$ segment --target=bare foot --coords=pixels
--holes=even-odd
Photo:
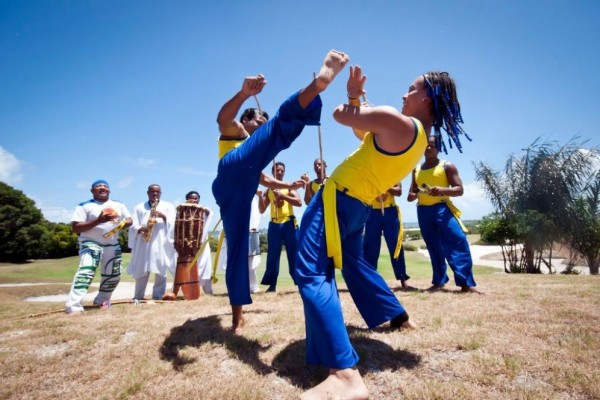
[[[401,289],[407,291],[415,291],[418,289],[414,287],[407,284],[406,281],[402,281],[401,279]]]
[[[330,50],[326,56],[324,60],[323,64],[316,78],[316,84],[320,91],[324,91],[330,83],[334,80],[338,73],[342,70],[349,60],[349,56],[342,52],[334,50]]]
[[[416,323],[409,319],[410,320],[405,321],[401,326],[402,329],[414,330],[418,329],[418,325]]]
[[[243,315],[242,306],[236,306],[232,305],[232,331],[234,335],[235,335],[241,334],[243,328],[245,324],[245,320]]]
[[[430,288],[426,289],[426,291],[431,292],[433,292],[441,290],[445,288],[445,285],[443,284],[441,285],[432,285]]]
[[[484,295],[485,293],[479,290],[478,288],[474,287],[462,286],[461,288],[461,292],[467,292],[480,294]]]
[[[338,369],[331,369],[328,377],[318,385],[311,389],[303,393],[300,397],[301,400],[317,400],[336,399],[359,400],[368,399],[369,395],[368,389],[364,383],[358,370],[354,367],[340,370]]]

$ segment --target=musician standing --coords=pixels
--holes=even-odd
[[[247,264],[249,237],[248,229],[250,217],[251,202],[256,193],[259,183],[271,188],[291,188],[296,189],[304,186],[301,180],[292,184],[279,182],[261,172],[279,152],[289,147],[300,134],[305,125],[319,125],[322,104],[319,94],[324,91],[347,62],[349,58],[343,53],[332,50],[326,56],[318,75],[303,89],[289,97],[280,107],[276,116],[267,122],[267,116],[260,110],[250,109],[243,113],[239,122],[235,117],[243,105],[250,97],[258,95],[267,83],[263,75],[246,77],[240,90],[222,106],[217,117],[220,132],[218,173],[212,187],[214,196],[219,207],[228,244],[226,281],[232,312],[232,329],[234,334],[240,334],[244,323],[242,305],[253,303],[250,295]]]
[[[161,200],[161,186],[152,183],[147,189],[148,201],[135,205],[132,217],[133,223],[129,230],[129,246],[132,250],[132,256],[126,272],[136,280],[133,300],[143,300],[150,273],[154,273],[155,277],[152,295],[152,299],[160,300],[165,293],[167,280],[167,270],[175,271],[177,256],[174,246],[174,225],[176,213],[175,208],[171,203]]]
[[[261,282],[262,285],[268,285],[267,292],[275,292],[280,268],[280,260],[282,247],[285,243],[286,252],[288,261],[289,273],[293,280],[293,268],[295,264],[295,258],[297,246],[296,234],[297,222],[293,211],[293,207],[299,207],[303,204],[298,192],[294,189],[267,189],[262,195],[259,208],[262,215],[270,204],[270,220],[268,228],[267,240],[268,246],[266,269]],[[273,165],[272,172],[274,177],[280,181],[283,181],[285,170],[285,163],[278,161]]]
[[[213,294],[212,281],[211,277],[212,273],[211,251],[209,245],[206,245],[197,261],[198,275],[203,293],[208,294]],[[206,211],[206,218],[203,225],[203,230],[201,234],[201,243],[204,243],[208,238],[208,232],[212,217],[213,214],[211,210],[206,207],[202,206]],[[191,191],[186,194],[186,203],[195,204],[199,204],[200,196],[198,192],[194,191]],[[176,271],[171,271],[175,275]]]
[[[107,309],[110,305],[110,299],[113,292],[120,280],[122,255],[118,239],[118,227],[126,228],[133,223],[125,204],[109,199],[110,190],[108,183],[104,180],[96,180],[91,186],[92,199],[82,203],[77,206],[72,218],[72,230],[79,235],[79,251],[80,259],[79,266],[74,278],[66,304],[65,313],[70,314],[80,313],[85,310],[81,303],[88,290],[93,279],[97,268],[101,266],[101,281],[99,291],[93,302],[96,305],[101,305]]]

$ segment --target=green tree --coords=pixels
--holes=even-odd
[[[593,156],[598,153],[596,148],[589,151],[580,151],[585,143],[574,138],[561,147],[554,142],[540,142],[538,137],[520,156],[511,155],[506,163],[504,171],[500,172],[481,162],[475,163],[475,170],[477,178],[483,185],[486,192],[498,214],[505,222],[506,227],[511,227],[517,235],[516,239],[522,240],[523,249],[522,256],[524,271],[528,273],[540,273],[542,263],[552,272],[552,250],[554,242],[565,240],[567,225],[575,199],[581,194],[583,189],[589,183],[589,172],[593,165]],[[510,269],[520,270],[512,265]]]
[[[76,233],[74,233],[70,224],[60,223],[46,222],[47,230],[48,234],[45,243],[43,256],[49,258],[60,258],[78,255],[78,237]]]
[[[567,220],[564,224],[567,234],[567,240],[571,248],[575,250],[584,257],[590,270],[590,274],[599,275],[600,255],[600,171],[595,171],[591,183],[581,195],[577,197],[569,211],[569,216]]]
[[[0,182],[0,261],[21,262],[30,259],[34,259],[44,255],[47,244],[48,229],[46,225],[41,211],[35,207],[35,202],[24,195],[22,191],[17,190],[4,182]]]

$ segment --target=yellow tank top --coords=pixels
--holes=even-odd
[[[372,132],[367,132],[360,147],[337,167],[325,184],[323,195],[326,239],[328,256],[333,258],[334,265],[337,269],[342,269],[341,241],[336,209],[336,188],[343,190],[350,196],[362,201],[365,205],[369,205],[377,196],[396,184],[409,174],[422,156],[427,145],[427,135],[421,123],[417,119],[411,118],[415,127],[415,136],[413,142],[405,152],[395,154],[387,153],[377,148]]]
[[[388,193],[386,199],[382,202],[376,199],[374,199],[371,203],[371,207],[374,209],[379,209],[391,207],[396,205],[395,198],[396,197]]]
[[[420,189],[417,193],[418,205],[428,206],[440,203],[448,200],[448,196],[430,196],[425,190],[422,185],[425,184],[430,187],[438,186],[439,187],[449,187],[449,183],[444,168],[445,160],[440,160],[435,167],[423,170],[419,165],[415,171],[415,181]]]
[[[268,189],[267,195],[270,200],[270,209],[271,221],[278,224],[281,224],[288,221],[293,215],[293,206],[289,202],[285,201],[282,207],[276,207],[275,195],[271,189]],[[285,195],[289,195],[289,189],[279,189],[280,192]]]
[[[316,194],[318,190],[320,190],[322,186],[322,185],[313,180],[310,184],[311,185],[311,189],[314,195],[315,194]]]
[[[234,138],[227,138],[225,139],[219,138],[218,143],[219,156],[219,160],[226,154],[235,148],[241,145],[248,137],[242,139]]]
[[[446,160],[440,160],[437,165],[433,168],[422,170],[419,165],[415,170],[415,180],[419,188],[424,187],[421,185],[425,184],[431,187],[437,186],[440,187],[450,187],[444,167]],[[461,211],[455,206],[447,195],[439,196],[432,196],[422,189],[417,192],[418,204],[420,206],[429,206],[445,202],[451,212],[457,220],[463,232],[468,233],[468,230],[460,219]]]

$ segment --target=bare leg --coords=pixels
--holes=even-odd
[[[364,383],[358,370],[354,367],[345,369],[331,369],[328,377],[318,385],[302,394],[300,400],[317,400],[336,399],[359,400],[368,399],[369,395],[368,389]]]
[[[326,89],[344,67],[349,60],[349,56],[342,52],[334,50],[330,50],[326,56],[318,74],[308,86],[301,90],[298,98],[300,105],[303,109],[306,108],[315,97]]]
[[[241,305],[237,306],[231,305],[232,311],[232,330],[233,334],[238,335],[236,334],[241,334],[242,329],[245,324],[245,320],[243,314],[242,306]]]

